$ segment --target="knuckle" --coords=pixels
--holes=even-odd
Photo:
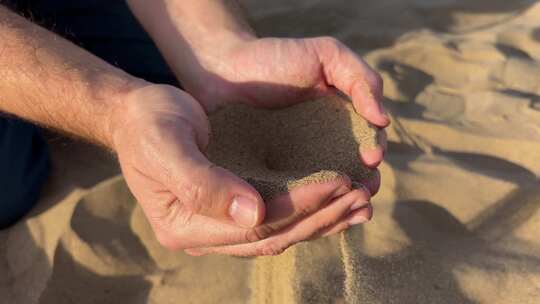
[[[296,206],[295,210],[295,214],[296,218],[302,218],[307,216],[313,213],[322,207],[328,201],[325,199],[319,199],[317,200],[311,201],[307,201],[303,202],[297,206]]]
[[[321,37],[321,39],[322,40],[327,43],[335,44],[337,39],[334,38],[336,37],[328,36],[325,36]]]
[[[381,76],[378,72],[371,70],[368,72],[366,72],[364,76],[365,80],[370,87],[371,88],[369,88],[372,93],[376,93],[378,94],[382,93],[384,82]]]
[[[324,36],[319,38],[322,42],[327,44],[331,46],[336,46],[341,47],[342,43],[337,38],[330,36]]]
[[[298,242],[301,242],[305,240],[318,239],[320,236],[324,231],[331,230],[332,226],[336,224],[335,218],[333,221],[329,220],[322,222],[317,223],[317,225],[307,236],[306,238]]]
[[[188,194],[188,196],[192,202],[197,203],[195,204],[200,205],[200,203],[203,197],[204,197],[203,193],[204,193],[203,187],[200,185],[194,185],[188,188],[190,191]]]
[[[308,239],[310,238],[314,238],[322,231],[328,230],[329,229],[334,225],[336,224],[337,220],[335,219],[328,219],[318,223],[317,228],[312,231],[309,236]]]
[[[307,204],[303,204],[303,205],[298,206],[296,210],[296,215],[299,217],[305,217],[312,213],[313,208],[314,207]]]
[[[185,203],[184,205],[179,199],[177,203],[172,209],[171,207],[171,212],[169,217],[169,221],[175,221],[177,225],[179,225],[183,227],[188,226],[192,219],[195,213],[192,208],[188,207]],[[173,225],[169,222],[169,226]]]
[[[286,246],[280,245],[274,242],[270,242],[261,247],[260,254],[258,255],[265,256],[276,256],[281,254],[285,251],[288,246]]]
[[[185,183],[182,187],[181,192],[183,197],[182,202],[184,203],[184,207],[187,207],[193,213],[199,214],[205,210],[204,205],[205,187],[197,183]]]
[[[343,44],[337,39],[331,36],[322,36],[324,37],[319,37],[314,40],[316,46],[326,53],[331,55],[335,57],[339,54],[343,47]]]

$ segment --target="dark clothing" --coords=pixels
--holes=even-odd
[[[137,21],[130,11],[125,0],[11,0],[14,4],[15,9],[33,21],[55,32],[77,44],[95,55],[135,76],[157,83],[167,83],[177,85],[176,81],[153,42]]]
[[[31,209],[38,198],[41,187],[47,177],[49,168],[49,162],[46,144],[35,126],[18,120],[5,118],[0,118],[0,229],[4,228],[12,224],[24,215]]]
[[[97,56],[133,75],[155,83],[165,83],[178,85],[173,75],[153,43],[131,13],[125,0],[12,0],[7,2],[8,6],[38,24],[68,39]],[[46,144],[42,138],[37,127],[19,120],[0,116],[0,229],[13,223],[29,211],[38,199],[40,190],[48,174],[49,164]]]

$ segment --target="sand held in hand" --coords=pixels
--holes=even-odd
[[[208,157],[215,163],[228,169],[249,181],[266,199],[303,184],[328,181],[337,178],[341,175],[347,175],[354,181],[364,180],[369,177],[371,171],[363,166],[359,158],[359,150],[373,148],[377,143],[377,130],[355,112],[351,103],[343,97],[333,96],[278,110],[255,109],[242,105],[229,106],[210,116],[212,135],[207,153]]]

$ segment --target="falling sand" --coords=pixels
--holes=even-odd
[[[213,162],[226,168],[244,178],[254,186],[267,201],[274,196],[288,191],[295,187],[310,183],[320,183],[346,175],[355,183],[370,178],[371,170],[363,166],[359,159],[359,152],[363,149],[374,148],[377,144],[377,129],[371,125],[354,111],[352,104],[345,98],[336,96],[316,100],[280,110],[270,110],[256,109],[241,105],[227,107],[209,117],[213,133],[208,150],[208,156]],[[331,286],[338,286],[325,278],[334,278],[341,275],[340,264],[334,265],[339,259],[332,261],[326,251],[319,252],[313,251],[315,245],[307,247],[294,246],[279,257],[267,257],[255,259],[251,272],[252,303],[298,303],[307,290],[320,294],[325,294],[314,290],[303,288],[309,278],[313,281],[311,285],[319,285],[321,290],[327,290]],[[318,276],[311,273],[322,269],[326,270]],[[339,288],[332,294],[339,297]],[[331,263],[333,267],[320,267]],[[330,248],[339,248],[336,244]]]

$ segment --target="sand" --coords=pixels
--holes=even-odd
[[[371,222],[341,235],[295,246],[279,257],[248,259],[213,256],[194,258],[181,253],[171,253],[159,247],[140,210],[127,190],[113,158],[91,146],[51,137],[55,170],[40,204],[27,219],[0,234],[0,303],[365,303],[537,303],[540,296],[540,177],[540,37],[538,27],[540,5],[535,1],[471,0],[285,1],[271,1],[244,1],[248,13],[259,33],[265,36],[297,36],[334,35],[361,54],[384,78],[386,104],[392,114],[392,124],[388,131],[389,153],[380,168],[383,182],[379,193],[373,200],[375,215]],[[296,171],[287,164],[286,170]]]
[[[279,194],[284,193],[303,184],[324,182],[344,175],[357,182],[370,178],[372,172],[359,162],[359,151],[376,147],[377,143],[377,128],[372,126],[354,111],[352,104],[348,99],[338,96],[331,96],[283,109],[274,110],[256,109],[241,105],[230,106],[222,109],[210,116],[212,134],[209,147],[206,153],[210,160],[216,164],[228,169],[245,179],[257,189],[266,201]]]

